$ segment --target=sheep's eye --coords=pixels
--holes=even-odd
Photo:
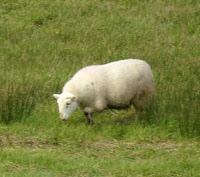
[[[71,105],[69,104],[71,103],[66,103],[67,106]]]

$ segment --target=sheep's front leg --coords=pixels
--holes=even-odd
[[[84,113],[86,117],[87,123],[91,125],[95,123],[94,122],[92,118],[92,113],[86,112],[84,112]]]

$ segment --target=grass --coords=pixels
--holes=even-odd
[[[200,2],[193,0],[178,0],[174,1],[168,0],[145,1],[133,0],[114,1],[86,0],[79,1],[61,0],[54,1],[46,0],[25,1],[21,0],[2,0],[0,6],[0,98],[0,168],[1,176],[139,176],[199,176],[200,158],[199,154],[200,118],[200,85],[199,81],[200,71],[200,24]],[[156,83],[157,92],[154,104],[146,110],[139,120],[135,120],[135,115],[132,109],[120,111],[106,111],[95,115],[95,126],[86,126],[83,114],[80,110],[75,112],[67,124],[63,124],[58,120],[57,105],[51,95],[56,92],[60,92],[65,82],[80,68],[92,64],[100,64],[123,58],[140,58],[146,60],[152,67]]]
[[[25,125],[17,124],[13,124],[8,127],[1,127],[1,150],[0,154],[1,162],[0,168],[1,172],[4,176],[199,176],[199,140],[180,139],[165,137],[166,133],[160,134],[155,134],[162,131],[152,127],[141,127],[134,125],[125,127],[127,130],[122,137],[118,130],[122,129],[121,125],[112,125],[111,122],[105,126],[97,125],[93,127],[87,126],[82,121],[78,127],[75,122],[66,126],[57,121],[57,125],[51,128],[42,126]]]
[[[190,148],[196,149],[200,147],[193,142],[192,146],[187,143],[161,142],[134,142],[132,143],[111,141],[107,142],[101,141],[97,143],[88,141],[80,144],[69,144],[64,146],[48,147],[50,146],[30,147],[5,148],[1,153],[1,160],[3,163],[0,168],[6,175],[27,176],[34,176],[32,175],[41,176],[152,176],[152,171],[154,176],[195,176],[199,171],[199,161],[194,160],[194,158],[199,158],[199,154],[196,150],[192,152]]]

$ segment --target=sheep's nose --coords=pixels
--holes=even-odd
[[[63,118],[63,114],[60,113],[60,119],[64,122],[66,122],[67,119]]]

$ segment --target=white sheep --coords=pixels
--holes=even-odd
[[[154,86],[153,75],[150,66],[145,61],[137,59],[128,59],[124,60],[121,60],[101,65],[94,65],[85,67],[80,70],[64,85],[62,93],[53,95],[57,100],[61,120],[67,120],[71,113],[78,107],[82,108],[89,124],[93,123],[92,117],[92,113],[95,112],[101,111],[108,108],[126,108],[133,104],[137,112],[138,111],[142,110],[147,102],[151,99],[154,93]]]

